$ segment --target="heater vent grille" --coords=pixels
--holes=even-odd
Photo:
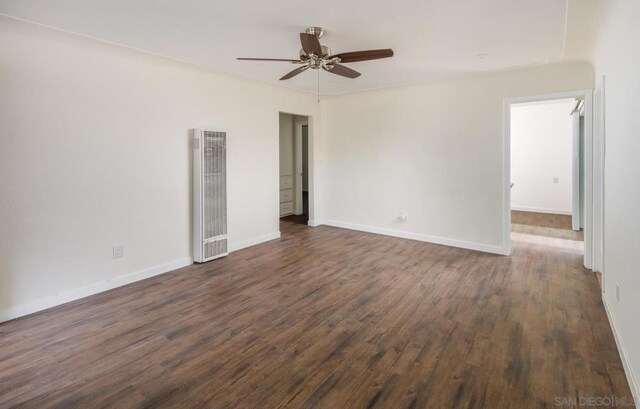
[[[227,253],[227,238],[204,243],[204,259],[210,259]]]
[[[226,134],[223,132],[218,132],[204,131],[203,157],[204,167],[203,173],[204,207],[203,217],[204,219],[204,240],[227,234],[226,205]]]
[[[227,194],[226,161],[226,132],[196,129],[194,135],[194,262],[201,262],[207,261],[227,254]]]

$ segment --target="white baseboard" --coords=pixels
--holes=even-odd
[[[165,264],[142,270],[82,287],[63,292],[52,296],[46,297],[30,302],[17,305],[4,310],[0,310],[0,323],[37,312],[83,298],[142,280],[148,278],[172,271],[176,269],[190,265],[194,262],[191,257],[188,257]],[[280,232],[274,232],[269,234],[240,242],[230,244],[230,251],[235,251],[271,240],[276,239],[280,237]]]
[[[457,240],[444,238],[416,233],[356,224],[332,220],[324,220],[323,224],[331,226],[372,233],[420,241],[437,244],[495,254],[504,255],[509,255],[509,250],[503,247]]]
[[[278,231],[271,233],[253,238],[243,241],[235,243],[230,243],[229,248],[229,252],[237,251],[249,247],[256,245],[272,240],[277,239],[281,237],[281,233]]]
[[[308,220],[307,225],[311,227],[316,227],[321,225],[324,223],[320,220]]]
[[[516,206],[512,205],[511,210],[528,212],[532,212],[550,214],[568,215],[572,215],[571,210],[567,211],[567,210],[552,209],[544,208],[529,207],[521,206]]]
[[[628,383],[635,402],[640,402],[640,387],[637,383],[634,377],[629,360],[627,356],[625,347],[620,337],[614,317],[610,309],[605,293],[603,291],[602,296],[602,300],[614,337]]]
[[[7,321],[73,301],[129,284],[138,281],[165,273],[180,268],[193,264],[192,258],[188,257],[165,264],[153,267],[128,274],[60,293],[52,296],[46,297],[33,301],[17,305],[0,312],[0,322]]]

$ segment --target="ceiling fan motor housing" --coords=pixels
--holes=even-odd
[[[319,39],[322,37],[325,31],[322,27],[313,27],[313,26],[305,29],[305,31],[307,34],[311,34],[315,36]]]
[[[321,45],[322,52],[322,56],[313,56],[307,55],[303,49],[300,49],[299,52],[300,60],[304,61],[309,63],[310,68],[317,69],[321,67],[323,63],[330,63],[328,57],[331,56],[331,50],[329,47]]]

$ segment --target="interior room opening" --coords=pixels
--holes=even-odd
[[[585,138],[583,101],[578,98],[566,98],[513,104],[510,106],[511,186],[511,229],[512,233],[536,236],[536,240],[551,245],[569,245],[584,252],[585,178],[584,156]]]
[[[309,117],[281,112],[279,116],[279,202],[279,215],[281,223],[281,232],[285,233],[285,227],[291,224],[307,225],[309,218],[309,193],[310,189],[309,176]]]

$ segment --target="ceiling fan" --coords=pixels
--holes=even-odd
[[[316,70],[321,68],[330,73],[353,79],[359,77],[360,73],[352,69],[340,64],[371,60],[392,57],[394,54],[391,49],[383,49],[349,52],[332,55],[329,47],[321,45],[319,40],[325,32],[323,28],[319,27],[310,27],[305,30],[305,33],[300,33],[300,37],[302,48],[299,53],[299,59],[245,58],[236,58],[239,60],[287,62],[294,64],[300,64],[301,66],[283,76],[280,80],[287,80],[305,71],[310,68]]]

